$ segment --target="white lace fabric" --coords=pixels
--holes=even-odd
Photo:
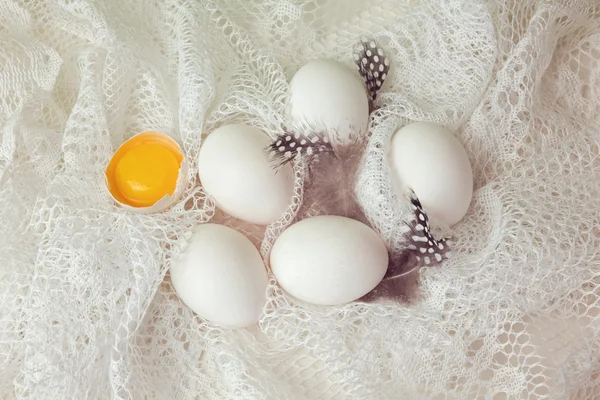
[[[595,0],[512,0],[368,1],[301,0],[34,1],[4,0],[0,10],[0,398],[37,399],[496,399],[600,399],[600,38],[600,4]],[[397,242],[404,213],[389,176],[387,156],[391,134],[399,127],[414,121],[432,121],[450,128],[465,146],[474,170],[475,194],[469,213],[452,231],[454,257],[439,267],[420,270],[418,295],[410,304],[378,303],[322,308],[299,304],[270,282],[266,310],[258,326],[245,330],[222,329],[200,319],[181,303],[170,284],[168,270],[178,252],[177,239],[194,225],[214,218],[230,225],[236,222],[220,216],[199,185],[195,163],[203,135],[224,123],[247,123],[274,136],[283,128],[288,81],[299,67],[315,57],[333,58],[353,67],[352,50],[362,36],[374,37],[389,55],[393,66],[377,102],[379,108],[357,182],[357,195],[368,217],[390,246]],[[157,130],[178,139],[190,164],[188,188],[176,206],[154,215],[138,215],[116,207],[104,189],[104,167],[121,142],[143,130]],[[297,162],[296,195],[287,215],[267,229],[237,224],[267,255],[277,235],[289,224],[302,201],[303,168]]]

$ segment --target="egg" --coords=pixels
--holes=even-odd
[[[119,147],[111,159],[105,171],[105,181],[107,189],[114,200],[123,207],[142,213],[161,211],[174,203],[184,189],[187,176],[187,163],[177,142],[168,136],[157,132],[147,131],[134,136]]]
[[[322,59],[309,62],[299,69],[293,77],[290,83],[286,107],[286,115],[291,128],[295,130],[300,130],[304,133],[311,132],[327,133],[334,147],[349,143],[358,138],[366,135],[369,118],[369,102],[365,84],[358,74],[341,63],[331,60]]]
[[[471,166],[466,152],[462,145],[449,130],[439,125],[425,122],[416,122],[408,125],[398,130],[392,138],[390,156],[393,175],[399,187],[403,189],[410,188],[414,191],[427,213],[449,226],[454,225],[462,219],[468,210],[473,194],[473,176]]]
[[[201,147],[198,159],[198,170],[201,183],[205,191],[214,198],[216,205],[225,212],[236,218],[259,225],[267,225],[277,220],[287,209],[292,199],[294,191],[293,187],[294,175],[291,165],[284,165],[276,169],[267,152],[267,148],[271,142],[268,136],[256,128],[250,126],[234,124],[222,126],[208,135]]]
[[[367,226],[355,220],[338,216],[318,216],[303,220],[291,226],[282,233],[273,246],[270,257],[270,265],[280,287],[294,297],[305,302],[321,305],[338,305],[358,299],[372,290],[383,278],[388,267],[388,255],[386,247],[379,235]]]
[[[203,224],[197,226],[187,234],[180,246],[181,252],[174,261],[170,270],[171,281],[176,292],[182,301],[199,316],[216,324],[231,327],[246,327],[256,324],[260,317],[266,300],[267,274],[261,256],[250,240],[236,230],[218,224]]]

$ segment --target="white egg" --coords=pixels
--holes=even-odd
[[[260,225],[266,225],[275,221],[285,212],[293,197],[293,185],[294,176],[292,168],[289,164],[276,169],[266,150],[271,141],[268,136],[256,128],[244,125],[224,125],[208,135],[201,147],[198,159],[199,177],[204,190],[213,197],[218,207],[232,216],[248,222]]]
[[[413,190],[421,202],[426,212],[449,226],[454,225],[462,219],[468,210],[473,195],[473,176],[471,166],[465,150],[461,144],[452,133],[442,126],[431,123],[417,122],[408,125],[400,129],[394,134],[391,144],[391,160],[393,175],[403,189],[409,188]]]
[[[317,216],[300,221],[284,231],[274,244],[270,257],[271,268],[280,286],[291,295],[305,302],[322,305],[338,305],[358,299],[372,290],[383,278],[388,267],[388,255],[386,247],[379,235],[367,226],[355,220],[338,216]]]
[[[182,245],[183,250],[170,269],[172,283],[178,295],[185,304],[201,317],[220,325],[231,327],[246,327],[257,323],[261,315],[266,299],[267,275],[261,256],[250,240],[240,233],[230,228],[215,224],[203,224],[197,226],[186,239],[186,243]]]
[[[327,132],[331,141],[335,144],[349,143],[356,138],[366,134],[369,117],[369,105],[366,88],[364,82],[359,75],[341,63],[331,60],[316,60],[308,63],[298,70],[291,81],[286,108],[287,116],[292,129],[300,129],[304,131],[321,132]]]

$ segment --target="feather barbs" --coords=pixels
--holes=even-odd
[[[412,273],[423,267],[429,267],[438,265],[451,256],[449,238],[436,239],[431,231],[428,217],[415,193],[410,191],[409,199],[412,210],[411,219],[405,223],[408,228],[404,234],[404,243],[396,250],[389,250],[389,265],[385,277],[380,283],[369,295],[365,296],[364,301],[372,301],[382,298],[405,299],[409,297],[409,292],[413,291],[416,277],[409,277]]]
[[[383,50],[374,39],[369,39],[363,38],[359,44],[355,53],[354,59],[360,75],[364,79],[371,103],[376,99],[377,94],[382,87],[389,73],[390,64],[390,60]]]
[[[430,228],[429,219],[415,193],[411,191],[410,200],[413,212],[413,218],[411,222],[406,222],[409,227],[409,231],[406,236],[407,240],[410,244],[408,249],[416,252],[415,258],[418,262],[422,262],[425,266],[442,262],[444,258],[450,257],[449,249],[448,238],[437,240],[433,235]]]
[[[332,153],[333,149],[326,133],[313,133],[305,134],[297,132],[285,132],[278,136],[269,146],[267,149],[271,154],[278,166],[288,163],[298,156],[305,157],[309,164],[313,164],[319,162],[319,158],[325,154]]]

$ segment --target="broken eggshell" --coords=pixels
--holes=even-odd
[[[137,134],[122,144],[113,155],[105,171],[105,181],[106,187],[113,200],[122,207],[137,213],[147,214],[161,211],[171,206],[180,196],[185,188],[187,182],[188,162],[183,154],[179,145],[175,140],[164,134],[153,131],[148,131]],[[150,205],[134,204],[137,202],[129,198],[123,194],[116,176],[118,164],[127,154],[140,145],[155,145],[172,154],[179,164],[179,167],[174,189],[165,191],[165,194]]]

